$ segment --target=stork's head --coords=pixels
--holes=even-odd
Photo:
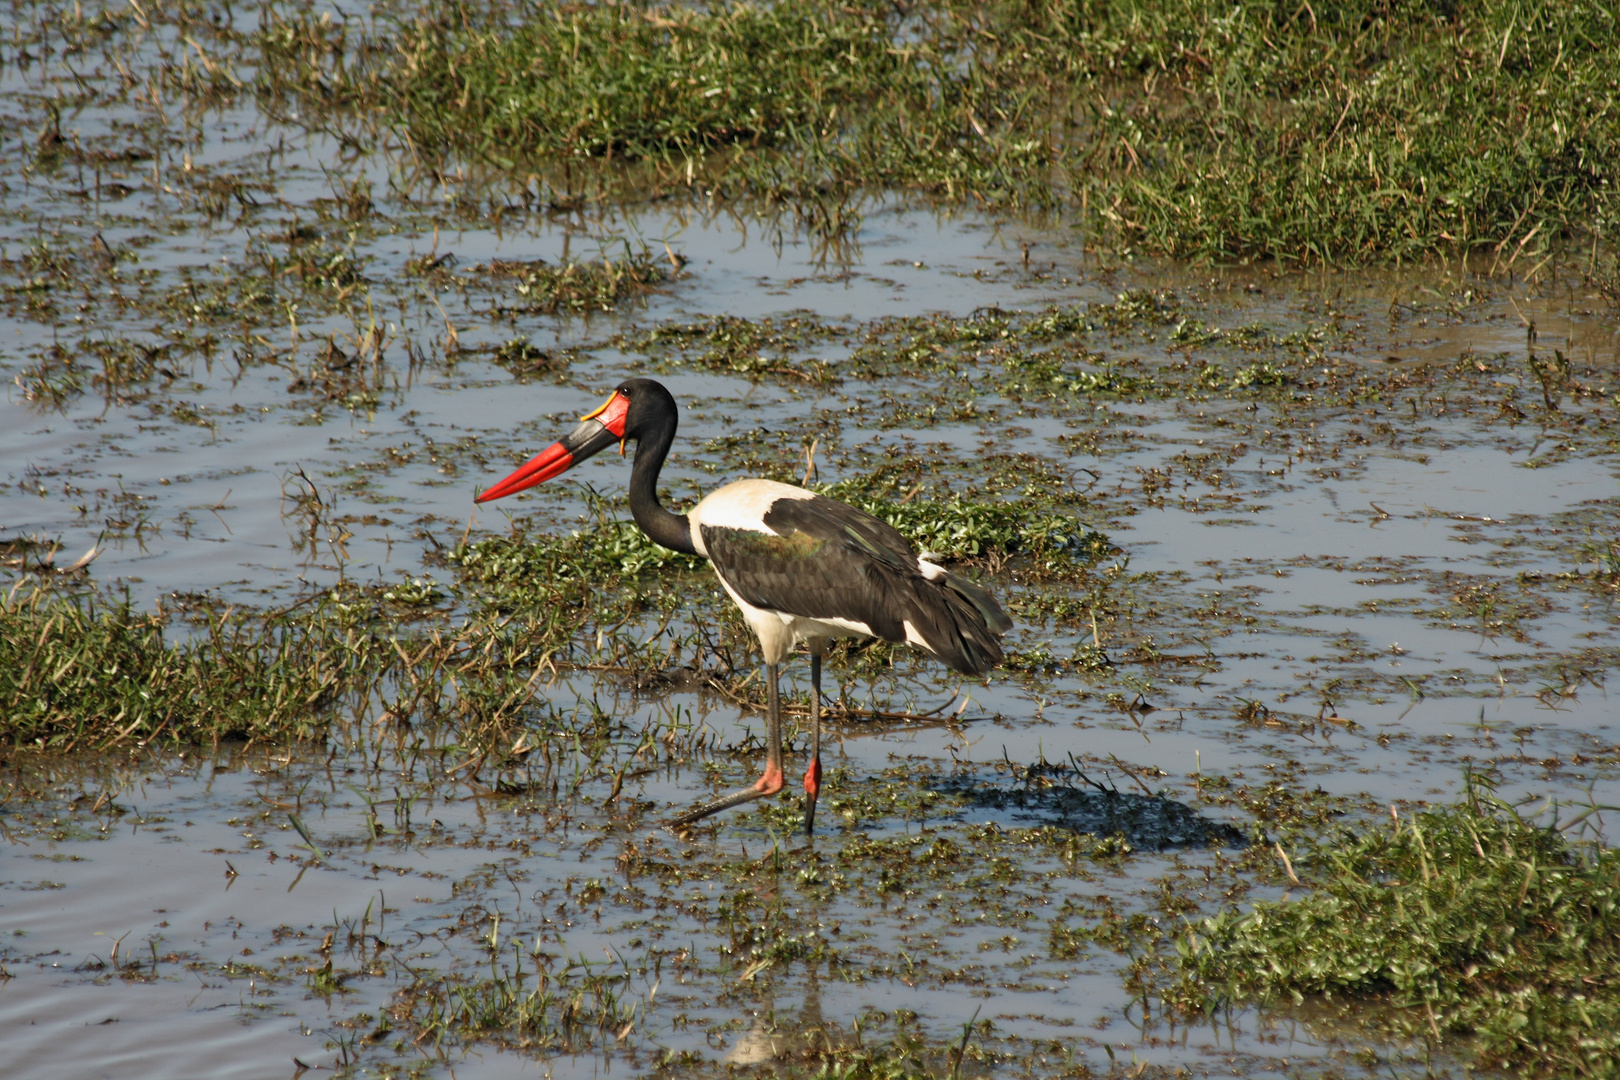
[[[656,430],[667,426],[669,435],[673,436],[677,408],[674,398],[664,386],[652,379],[634,378],[623,381],[601,406],[584,416],[572,432],[543,451],[498,483],[476,496],[475,502],[483,503],[527,489],[559,475],[578,463],[617,443],[622,454],[627,440],[641,440]]]

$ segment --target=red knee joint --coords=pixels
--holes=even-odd
[[[818,795],[822,777],[822,768],[820,759],[812,760],[804,778],[804,788],[811,797]]]

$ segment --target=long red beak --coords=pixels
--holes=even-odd
[[[481,503],[501,498],[539,484],[564,472],[576,463],[575,455],[560,441],[553,444],[501,481],[476,496],[474,502]]]
[[[507,496],[534,486],[563,473],[574,465],[618,442],[623,450],[629,404],[627,393],[616,391],[601,407],[586,415],[572,432],[540,453],[504,479],[475,497],[475,502],[482,503]]]

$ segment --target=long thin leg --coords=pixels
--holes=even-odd
[[[768,741],[766,770],[754,787],[763,795],[775,794],[784,786],[781,715],[778,678],[779,674],[779,665],[767,662],[765,666],[767,689],[768,713]]]
[[[765,666],[768,706],[767,764],[763,776],[753,785],[698,806],[666,822],[668,828],[679,829],[735,806],[777,793],[784,785],[782,761],[781,718],[778,680],[779,666],[767,662]]]
[[[810,661],[811,683],[810,712],[811,722],[811,749],[810,762],[803,781],[806,792],[805,809],[805,824],[807,837],[813,835],[814,817],[822,775],[820,744],[821,732],[820,707],[820,682],[823,641],[819,638],[813,638],[809,641],[811,657]]]

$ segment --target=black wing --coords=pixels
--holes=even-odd
[[[877,518],[835,500],[818,496],[808,499],[778,499],[763,517],[764,523],[776,534],[703,525],[703,541],[716,571],[741,598],[754,606],[807,618],[851,620],[868,626],[874,636],[899,643],[906,640],[905,623],[909,622],[931,653],[955,670],[975,674],[998,664],[1003,656],[997,639],[1011,624],[987,592],[952,575],[931,582],[918,571],[916,550],[901,534]]]

